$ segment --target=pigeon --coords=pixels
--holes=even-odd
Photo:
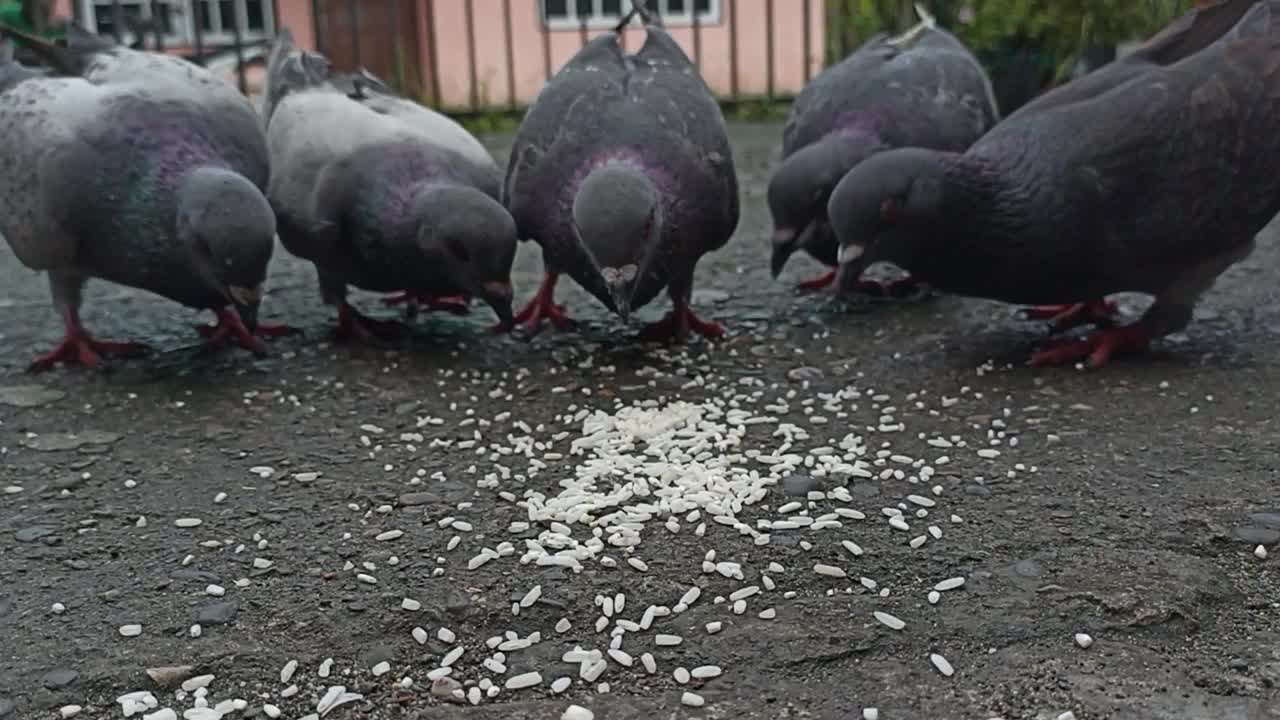
[[[209,72],[177,57],[122,48],[71,23],[64,48],[6,27],[4,34],[19,37],[49,64],[51,72],[43,73],[18,66],[8,50],[0,58],[0,130],[7,141],[0,159],[0,230],[24,266],[48,273],[54,306],[65,324],[65,338],[53,351],[35,358],[30,370],[48,370],[60,361],[99,368],[105,355],[135,355],[147,349],[142,343],[96,340],[85,330],[79,315],[85,281],[96,278],[148,291],[197,309],[216,312],[218,324],[199,328],[212,348],[234,342],[260,355],[266,351],[257,337],[287,333],[287,328],[258,324],[257,316],[274,243],[275,219],[264,194],[269,174],[265,134],[249,99]]]
[[[873,261],[891,261],[946,292],[1021,304],[1060,304],[1067,308],[1054,327],[1055,332],[1090,323],[1097,327],[1085,337],[1057,336],[1031,358],[1032,366],[1085,363],[1094,368],[1106,365],[1114,354],[1145,350],[1151,341],[1187,327],[1196,302],[1224,270],[1253,251],[1254,237],[1280,210],[1280,138],[1273,121],[1280,113],[1280,0],[1224,1],[1191,11],[1146,44],[1134,66],[1100,71],[1117,79],[1111,84],[1085,75],[1088,93],[1065,87],[1033,108],[1012,114],[962,154],[907,147],[884,152],[865,161],[842,179],[830,198],[828,213],[840,243],[840,273],[856,274]],[[1126,291],[1153,295],[1156,301],[1136,322],[1112,324],[1102,298]]]
[[[402,97],[365,71],[352,75],[337,75],[323,54],[296,49],[291,32],[284,28],[278,35],[269,59],[264,108],[272,168],[268,197],[277,214],[282,244],[289,252],[316,265],[323,302],[338,307],[337,337],[342,340],[387,338],[402,329],[398,323],[373,319],[359,313],[347,300],[349,286],[380,292],[405,291],[410,298],[476,296],[490,305],[503,323],[511,323],[511,271],[517,244],[515,223],[501,201],[501,172],[489,151],[457,122]]]
[[[766,196],[774,224],[771,269],[776,279],[795,250],[802,249],[828,267],[836,267],[837,240],[828,223],[826,208],[832,189],[851,168],[876,153],[896,147],[917,147],[956,152],[965,150],[997,122],[1000,115],[990,81],[976,58],[956,37],[937,26],[934,18],[919,5],[915,6],[921,22],[896,39],[878,33],[841,62],[822,71],[802,91],[793,104],[783,134],[783,163],[770,180]],[[860,290],[899,295],[911,289],[913,283],[901,281],[885,288],[869,281],[856,283]],[[822,289],[835,281],[836,270],[800,284],[802,290]]]
[[[674,305],[671,312],[642,331],[641,338],[686,340],[691,330],[709,338],[724,335],[722,326],[699,319],[690,308],[695,266],[701,257],[726,245],[739,221],[738,184],[725,124],[719,107],[693,63],[643,2],[637,1],[615,29],[590,41],[546,84],[524,118],[512,149],[503,194],[523,238],[541,245],[546,274],[540,290],[515,319],[535,334],[544,318],[563,329],[571,324],[562,307],[553,302],[558,276],[566,274],[624,321],[666,289]],[[638,15],[646,28],[646,40],[637,53],[628,55],[619,44],[618,35]]]

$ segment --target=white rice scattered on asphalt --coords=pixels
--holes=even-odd
[[[478,489],[493,493],[519,513],[494,527],[466,501],[426,519],[444,533],[432,576],[461,576],[492,563],[508,574],[559,567],[569,578],[503,599],[517,615],[552,622],[559,636],[577,627],[571,669],[546,667],[508,675],[520,653],[543,640],[500,628],[490,644],[477,637],[462,640],[423,612],[410,634],[432,664],[412,664],[452,700],[476,704],[541,684],[546,672],[552,693],[613,691],[624,677],[622,667],[673,677],[677,685],[711,681],[725,671],[713,664],[674,668],[661,649],[680,645],[683,633],[701,626],[709,634],[747,629],[758,619],[774,619],[782,601],[817,593],[893,597],[923,590],[932,596],[964,585],[962,576],[927,586],[895,576],[864,577],[886,570],[859,564],[907,544],[927,555],[944,538],[939,523],[963,521],[945,509],[944,492],[968,464],[985,474],[1014,472],[1014,443],[974,450],[989,440],[950,434],[914,437],[890,395],[850,387],[811,399],[747,376],[741,387],[707,401],[647,401],[597,408],[567,392],[567,409],[545,426],[516,421],[466,417],[452,433],[446,418],[419,418],[418,427],[444,434],[403,433],[402,442],[477,454],[470,472]],[[553,594],[551,606],[571,595],[574,575],[589,567],[602,579],[614,568],[649,574],[631,575],[601,597],[592,617],[540,616],[549,606],[542,593]],[[402,594],[421,588],[400,587],[399,559],[380,554],[350,559],[341,571],[362,584],[391,588],[403,611],[418,613],[424,604]],[[404,529],[374,525],[399,519],[397,506],[359,501],[349,505],[362,526],[349,528],[343,539],[389,543],[406,536]],[[657,553],[641,553],[644,541],[659,533],[659,544],[672,537],[714,548],[682,569]],[[782,564],[747,561],[780,537],[812,556]],[[858,507],[844,480],[856,485],[865,478],[884,486],[888,508]],[[778,485],[793,474],[836,479],[834,486],[782,498]],[[391,447],[397,432],[366,423],[362,443],[373,457]],[[313,718],[359,696],[337,685],[324,692]],[[825,426],[778,417],[804,408],[833,419]],[[680,582],[674,596],[647,597],[649,580]],[[700,602],[699,613],[719,613],[722,619],[681,624],[677,618]],[[445,481],[444,473],[419,470],[409,486]],[[877,610],[874,619],[894,630],[905,629],[905,620]],[[238,549],[266,553],[267,540],[256,537]],[[334,670],[331,658],[316,672],[322,678],[360,670]],[[255,556],[255,571],[272,571],[273,561]],[[274,477],[277,470],[264,466],[251,470],[261,479]],[[688,691],[681,702],[703,706],[704,697]],[[936,455],[928,447],[953,448],[954,459]],[[224,541],[207,539],[199,547],[224,550]],[[631,655],[647,641],[659,652]],[[385,462],[385,472],[403,468],[403,462]],[[935,467],[951,464],[946,475],[935,475]],[[862,717],[875,720],[877,712],[868,706]],[[962,402],[968,388],[942,408]],[[690,387],[714,381],[700,375]],[[715,660],[693,655],[692,663]],[[413,688],[413,677],[398,682]]]

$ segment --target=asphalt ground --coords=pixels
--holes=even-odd
[[[332,346],[312,269],[279,250],[262,318],[300,327],[260,361],[245,352],[199,353],[193,313],[146,294],[97,282],[87,294],[85,322],[99,337],[145,339],[158,352],[93,373],[70,368],[30,377],[22,369],[61,337],[44,281],[0,249],[0,719],[55,718],[69,704],[91,719],[125,717],[117,697],[149,691],[154,705],[197,720],[244,701],[229,717],[307,717],[334,685],[358,695],[325,718],[558,718],[574,703],[602,718],[856,718],[873,706],[882,720],[1028,718],[1219,720],[1280,718],[1280,507],[1275,402],[1280,379],[1276,233],[1267,230],[1255,255],[1224,275],[1185,333],[1099,371],[1024,366],[1044,328],[1000,304],[948,297],[898,304],[851,304],[790,289],[819,268],[796,257],[781,281],[770,281],[765,181],[778,156],[780,126],[732,127],[745,209],[737,237],[698,268],[696,309],[730,329],[727,340],[669,348],[647,345],[568,282],[560,296],[580,328],[526,339],[486,333],[493,314],[478,304],[469,316],[419,315],[410,338],[392,347]],[[536,511],[566,493],[632,510],[592,544],[601,510],[566,529],[584,557],[578,569],[520,561],[565,539]],[[521,300],[537,289],[537,248],[522,247],[514,280]],[[635,507],[677,497],[701,510],[646,514]],[[582,679],[596,650],[607,666],[597,678]],[[685,678],[681,672],[716,665],[719,676]],[[433,677],[458,646],[448,681]],[[877,610],[902,619],[900,631],[877,620]],[[631,666],[607,652],[615,634]],[[361,294],[370,313],[398,313]],[[650,321],[666,311],[665,301],[639,313]],[[635,474],[664,476],[644,491]],[[965,580],[953,589],[928,592],[951,577]],[[504,162],[507,138],[491,139]],[[588,660],[563,661],[578,646]],[[692,586],[702,595],[678,608]]]

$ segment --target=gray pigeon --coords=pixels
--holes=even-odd
[[[274,242],[275,220],[264,195],[268,173],[265,136],[251,102],[234,88],[199,67],[178,58],[115,46],[73,25],[63,48],[6,28],[4,33],[19,36],[63,77],[44,77],[16,65],[8,53],[0,61],[0,131],[6,139],[0,167],[0,229],[20,261],[32,269],[48,272],[54,304],[66,327],[66,337],[55,350],[34,360],[31,370],[48,369],[60,360],[98,367],[102,354],[135,354],[143,345],[96,340],[84,329],[79,316],[82,288],[90,277],[151,291],[188,306],[217,312],[219,324],[201,329],[213,347],[232,341],[261,354],[264,348],[254,335],[285,331],[257,324],[257,314]]]
[[[770,180],[767,197],[774,224],[771,271],[776,278],[796,249],[803,249],[826,266],[836,267],[837,241],[827,221],[826,203],[837,182],[854,166],[876,153],[896,147],[917,147],[956,152],[965,150],[999,120],[999,113],[988,77],[974,56],[953,35],[936,26],[934,18],[917,5],[921,22],[896,39],[877,34],[841,62],[824,70],[805,87],[791,108],[783,137],[783,163]],[[836,270],[800,284],[801,290],[823,289],[836,278]],[[898,294],[912,283],[896,283],[887,290],[872,282],[858,282],[860,290]]]
[[[1100,326],[1084,339],[1058,338],[1031,358],[1033,366],[1084,361],[1099,368],[1115,353],[1142,350],[1153,339],[1181,330],[1189,323],[1195,303],[1225,269],[1251,252],[1256,234],[1280,211],[1280,138],[1274,123],[1280,112],[1280,0],[1226,1],[1190,12],[1146,45],[1140,70],[1107,71],[1119,80],[1111,85],[1085,75],[1092,92],[1079,94],[1068,86],[1035,108],[1012,115],[962,154],[903,148],[872,157],[846,176],[831,195],[828,211],[840,242],[841,273],[858,274],[869,262],[891,261],[945,291],[1015,303],[1065,305],[1057,329],[1094,322]],[[1155,303],[1137,322],[1117,327],[1099,317],[1105,296],[1127,290],[1155,295]]]
[[[546,273],[542,288],[516,319],[535,333],[544,317],[563,328],[570,322],[552,296],[558,277],[564,272],[623,320],[667,289],[674,310],[642,333],[645,338],[686,338],[691,329],[709,337],[724,334],[719,325],[701,320],[689,309],[695,266],[702,256],[727,244],[739,221],[738,190],[732,155],[720,109],[692,62],[641,2],[637,2],[618,28],[587,43],[545,86],[524,119],[513,147],[503,194],[523,237],[541,245]],[[636,54],[628,56],[620,46],[616,34],[638,13],[647,28],[647,40]]]
[[[500,200],[501,172],[486,147],[453,120],[399,96],[367,73],[343,76],[332,73],[328,61],[318,53],[296,50],[289,30],[281,30],[269,60],[265,110],[273,171],[268,195],[278,217],[281,241],[289,252],[316,265],[323,301],[337,306],[339,339],[384,337],[401,329],[398,323],[371,319],[357,312],[347,300],[349,286],[380,292],[404,291],[414,300],[475,295],[491,305],[503,325],[511,323],[510,272],[516,249],[516,226]]]

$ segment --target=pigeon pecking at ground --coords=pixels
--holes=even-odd
[[[258,324],[257,316],[274,242],[275,220],[264,194],[269,174],[265,136],[250,100],[219,78],[181,58],[123,48],[71,24],[64,47],[6,28],[3,33],[19,37],[43,58],[58,77],[38,76],[16,64],[9,51],[0,58],[0,131],[6,139],[0,169],[0,230],[23,265],[48,273],[54,304],[65,325],[65,338],[54,351],[35,358],[31,370],[47,370],[60,361],[98,367],[104,354],[133,355],[146,349],[141,343],[94,340],[82,325],[79,313],[85,281],[98,278],[159,294],[193,308],[214,310],[218,325],[199,328],[213,347],[235,342],[261,355],[265,350],[255,335],[276,335],[288,329]]]
[[[1114,84],[1085,76],[1090,93],[1067,88],[1002,122],[963,154],[903,148],[875,155],[847,175],[833,193],[827,210],[840,241],[840,272],[854,275],[873,262],[889,260],[944,291],[1020,304],[1063,304],[1069,308],[1054,330],[1095,322],[1097,328],[1084,338],[1056,337],[1031,358],[1034,366],[1086,361],[1095,368],[1106,364],[1114,353],[1144,350],[1151,340],[1181,330],[1190,322],[1195,303],[1223,271],[1252,252],[1255,236],[1280,210],[1280,137],[1274,122],[1280,115],[1280,0],[1226,1],[1191,11],[1146,44],[1134,66],[1110,71]],[[1122,326],[1111,325],[1101,298],[1125,290],[1153,295],[1156,301],[1138,321]]]
[[[366,73],[349,76],[332,75],[328,60],[318,53],[295,49],[290,31],[282,29],[270,56],[264,109],[273,171],[268,195],[278,217],[281,241],[288,251],[316,265],[323,301],[338,307],[338,337],[342,339],[386,337],[402,329],[399,323],[372,319],[358,313],[347,300],[348,285],[379,292],[404,291],[409,299],[478,296],[491,306],[503,324],[511,324],[511,271],[517,244],[515,223],[500,201],[501,172],[487,149],[455,121],[400,96]]]
[[[802,249],[827,266],[835,268],[838,243],[828,223],[826,208],[831,191],[848,171],[873,154],[896,147],[916,147],[959,152],[966,149],[999,120],[999,112],[989,79],[978,61],[957,38],[937,26],[933,17],[917,4],[920,23],[897,38],[877,34],[841,62],[824,70],[806,86],[793,103],[783,134],[783,163],[770,180],[767,197],[774,224],[771,270],[775,279],[795,250]],[[899,294],[913,290],[911,282],[900,282],[888,287],[862,280],[855,289],[876,294]],[[802,290],[822,289],[835,281],[835,269],[820,277],[799,284]]]
[[[693,63],[641,1],[613,32],[593,39],[550,80],[526,114],[513,147],[503,195],[524,239],[534,239],[542,248],[546,275],[539,292],[516,318],[535,333],[544,318],[563,328],[570,322],[553,298],[558,276],[566,274],[624,320],[666,288],[674,307],[664,319],[647,327],[641,337],[685,339],[691,330],[707,336],[723,335],[723,327],[699,319],[690,308],[695,266],[702,256],[727,244],[739,221],[738,186],[722,112]],[[648,36],[638,52],[628,56],[619,44],[618,35],[637,13],[644,22]]]

